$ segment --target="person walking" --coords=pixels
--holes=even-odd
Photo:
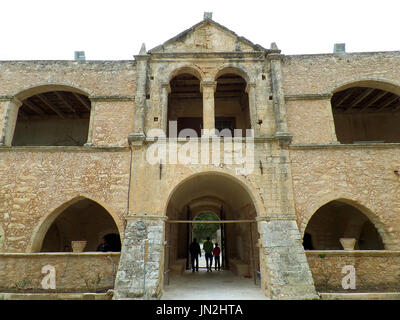
[[[201,252],[199,242],[198,244],[196,238],[194,238],[192,243],[190,245],[189,249],[191,257],[192,271],[193,272],[197,271],[198,272],[199,265],[198,256],[200,255],[201,258]],[[196,261],[196,265],[195,267],[195,263]]]
[[[212,272],[211,268],[212,266],[213,253],[212,255],[213,248],[213,245],[211,241],[210,242],[210,237],[207,237],[207,241],[203,243],[203,248],[205,252],[205,256],[207,268],[207,272]]]
[[[218,243],[215,243],[215,248],[214,246],[213,252],[214,260],[215,270],[217,270],[217,264],[218,266],[218,271],[220,271],[220,248],[218,247]]]

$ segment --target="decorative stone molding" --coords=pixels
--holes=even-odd
[[[143,133],[134,133],[128,136],[128,141],[129,145],[135,146],[139,146],[143,145],[146,139],[146,135]]]
[[[105,102],[112,101],[135,101],[135,96],[131,95],[109,95],[107,96],[89,96],[89,98],[92,102],[99,101],[107,101]]]
[[[215,92],[217,84],[217,81],[211,81],[207,80],[205,81],[201,81],[200,84],[200,91],[203,92],[203,89],[206,88],[212,88],[214,92]]]
[[[275,135],[279,142],[279,144],[281,147],[285,147],[289,145],[291,143],[293,135],[287,132],[277,132],[276,135]]]
[[[157,220],[161,220],[165,221],[168,220],[168,217],[163,215],[149,214],[128,214],[125,218],[126,220],[139,219],[144,219]]]
[[[329,100],[332,98],[332,94],[330,93],[325,93],[323,94],[299,94],[289,95],[285,95],[285,99],[286,101],[305,100]]]

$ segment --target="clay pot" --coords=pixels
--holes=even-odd
[[[354,250],[355,245],[356,243],[356,239],[354,238],[339,238],[340,242],[344,249],[345,250]]]
[[[87,241],[83,240],[85,241],[71,241],[71,245],[73,252],[83,252],[83,250],[86,246],[87,245]]]

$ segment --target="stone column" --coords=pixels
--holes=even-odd
[[[161,111],[161,128],[164,132],[166,136],[167,135],[168,121],[168,96],[171,91],[170,84],[166,82],[162,83],[161,86],[160,107]]]
[[[89,122],[88,137],[87,141],[84,145],[89,147],[93,145],[93,136],[94,124],[96,105],[96,100],[89,97],[90,101],[91,101],[90,116]]]
[[[280,50],[279,50],[274,42],[271,46],[271,50],[267,57],[270,62],[271,78],[272,82],[273,102],[275,115],[276,127],[276,136],[279,140],[281,144],[286,144],[291,141],[292,137],[288,130],[286,113],[285,100],[283,88],[283,84],[281,66],[281,61],[284,56],[280,54]]]
[[[214,93],[216,89],[217,81],[201,81],[200,89],[203,94],[203,129],[207,131],[206,135],[215,135],[215,112]]]
[[[135,55],[136,67],[136,91],[134,109],[134,127],[133,132],[130,136],[130,140],[134,143],[143,143],[145,136],[145,128],[144,128],[146,109],[146,93],[147,75],[148,63],[149,57],[146,52],[145,45],[143,44],[140,51],[139,55]]]
[[[123,241],[120,260],[116,277],[113,299],[158,299],[162,296],[164,261],[164,233],[166,216],[145,214],[143,215],[137,215],[133,214],[126,217],[127,221]]]
[[[16,124],[18,115],[19,108],[22,104],[22,102],[13,96],[4,96],[0,98],[0,146],[11,146],[14,134]]]
[[[250,119],[251,127],[254,131],[254,136],[259,136],[259,128],[257,124],[257,117],[256,96],[256,84],[254,83],[248,83],[246,87],[246,92],[248,93],[249,101],[249,107]]]
[[[287,300],[294,299],[318,299],[312,276],[302,244],[302,240],[297,225],[295,215],[284,215],[280,216],[258,217],[258,227],[260,235],[260,260],[261,262],[262,288],[271,299]]]

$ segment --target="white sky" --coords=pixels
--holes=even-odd
[[[334,43],[346,42],[346,52],[379,51],[400,50],[400,0],[366,0],[362,1],[350,0],[266,0],[262,1],[246,0],[239,1],[211,0],[187,1],[169,0],[136,0],[0,0],[0,60],[73,60],[75,51],[85,51],[87,60],[128,60],[138,53],[142,42],[145,42],[148,50],[164,42],[202,20],[204,11],[213,11],[213,20],[254,42],[268,48],[271,42],[276,42],[284,54],[332,53]]]

